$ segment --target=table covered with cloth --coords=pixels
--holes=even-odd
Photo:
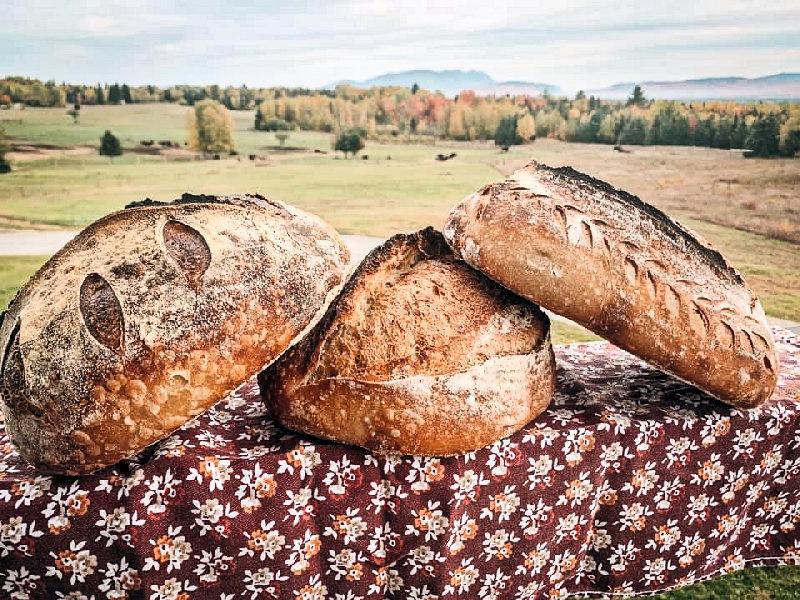
[[[745,412],[726,406],[605,342],[558,347],[558,390],[550,409],[518,433],[476,452],[448,459],[373,455],[361,449],[294,434],[267,420],[254,380],[140,456],[90,476],[77,478],[41,476],[20,459],[0,427],[0,598],[141,599],[160,600],[271,598],[313,600],[491,598],[563,598],[576,593],[626,595],[676,587],[752,565],[800,564],[800,340],[785,330],[775,329],[782,371],[775,398],[759,409]]]

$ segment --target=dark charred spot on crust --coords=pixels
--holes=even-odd
[[[192,284],[196,285],[211,263],[211,250],[201,233],[180,221],[170,220],[163,227],[163,238],[168,254],[182,270]]]
[[[744,285],[743,279],[728,263],[720,252],[703,244],[686,229],[660,210],[642,200],[636,196],[616,188],[608,183],[580,172],[568,166],[560,167],[550,167],[534,161],[526,166],[537,170],[548,172],[561,182],[586,187],[593,191],[599,191],[650,216],[665,232],[671,238],[679,237],[689,246],[707,258],[712,265],[721,273],[725,274],[734,282]]]
[[[124,206],[124,209],[128,209],[144,207],[161,206],[167,205],[168,203],[160,201],[153,200],[149,198],[145,198],[144,200],[136,201],[129,203]]]
[[[42,411],[27,399],[26,383],[19,339],[20,323],[18,320],[9,338],[9,342],[4,351],[2,363],[0,367],[1,374],[0,381],[4,400],[15,412],[27,412],[38,418],[42,416]]]
[[[124,209],[188,205],[200,205],[204,204],[237,206],[246,208],[259,207],[264,208],[267,206],[277,209],[286,214],[290,214],[288,210],[281,204],[270,200],[259,194],[250,194],[219,196],[201,194],[183,193],[181,197],[169,202],[159,201],[148,198],[125,205]]]
[[[133,263],[125,262],[111,269],[113,275],[120,278],[132,279],[143,276],[145,272],[144,266],[140,263]]]
[[[98,274],[92,273],[85,278],[80,289],[80,310],[90,334],[101,344],[119,353],[122,349],[124,334],[124,320],[122,310],[118,298],[108,282]]]

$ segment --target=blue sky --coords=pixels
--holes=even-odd
[[[15,74],[75,82],[177,83],[317,86],[341,79],[362,79],[386,72],[413,69],[480,69],[499,80],[531,80],[559,85],[568,90],[589,89],[620,82],[736,75],[753,76],[800,71],[800,0],[703,2],[699,1],[590,2],[578,0],[503,2],[494,0],[446,2],[306,2],[286,0],[278,2],[136,0],[103,2],[95,0],[5,0],[0,8],[0,75]]]

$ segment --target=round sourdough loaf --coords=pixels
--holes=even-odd
[[[450,251],[440,233],[429,228],[413,234],[395,236],[367,256],[322,319],[306,337],[258,376],[266,406],[282,424],[292,429],[341,442],[362,446],[375,452],[447,456],[474,450],[516,431],[546,409],[554,391],[555,371],[547,317],[534,305],[500,287],[458,259]]]
[[[45,472],[68,474],[87,473],[135,454],[223,398],[227,393],[280,354],[304,330],[332,292],[342,284],[350,253],[332,228],[309,214],[257,196],[186,196],[170,204],[145,201],[101,219],[82,231],[33,276],[11,303],[0,327],[2,405],[8,434],[22,456]]]
[[[516,293],[577,322],[667,372],[693,384],[721,400],[742,407],[753,407],[770,397],[776,385],[778,364],[774,343],[760,303],[737,272],[714,247],[655,208],[637,198],[569,168],[551,168],[534,162],[513,174],[509,180],[487,186],[466,198],[447,218],[443,234],[454,251],[469,264]]]

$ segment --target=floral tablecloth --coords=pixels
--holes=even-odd
[[[366,451],[289,433],[266,419],[253,381],[143,455],[92,476],[77,478],[39,476],[18,457],[0,425],[0,596],[17,599],[37,598],[102,599],[142,598],[161,600],[264,598],[353,600],[372,598],[563,598],[573,593],[640,593],[681,585],[751,565],[800,564],[800,339],[776,328],[782,372],[778,393],[765,407],[749,412],[734,410],[657,371],[606,342],[558,347],[559,380],[557,395],[549,410],[519,433],[472,454],[450,459],[373,456]]]

